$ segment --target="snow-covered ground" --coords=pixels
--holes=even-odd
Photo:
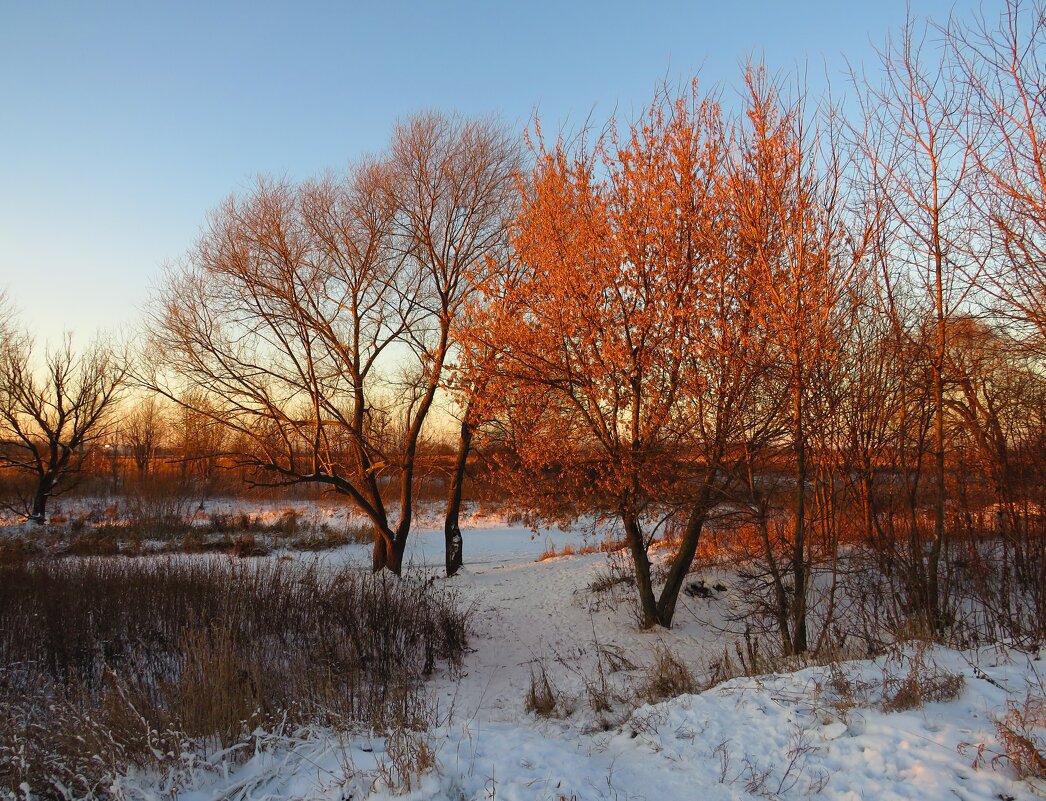
[[[598,593],[591,586],[614,575],[609,556],[599,553],[536,562],[548,545],[582,544],[581,535],[552,530],[534,536],[526,529],[479,518],[465,534],[466,569],[447,583],[473,611],[473,649],[459,675],[444,671],[429,682],[435,726],[426,733],[403,731],[390,740],[369,734],[313,730],[259,738],[251,757],[180,776],[179,801],[390,798],[508,801],[528,799],[801,799],[985,799],[1032,799],[1044,793],[1043,786],[1016,780],[1010,766],[992,758],[1001,752],[993,720],[1006,712],[1007,699],[1023,701],[1030,686],[1041,693],[1046,667],[1040,656],[994,647],[966,653],[910,645],[880,659],[753,678],[735,678],[706,691],[651,704],[643,701],[649,666],[666,651],[685,661],[703,687],[715,662],[735,649],[729,614],[739,603],[728,574],[706,575],[710,598],[683,596],[672,631],[638,631],[632,612],[632,588],[621,583]],[[964,678],[955,698],[902,711],[884,712],[884,704],[914,672],[923,675]],[[407,553],[411,569],[438,572],[443,560],[442,531],[425,519]],[[538,717],[524,708],[532,677],[546,675],[559,704],[552,716]],[[118,788],[128,798],[170,797],[157,777],[130,776]],[[367,563],[368,548],[351,546],[323,554],[293,554],[292,558]],[[425,769],[408,777],[400,769],[414,764]]]

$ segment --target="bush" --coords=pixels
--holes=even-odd
[[[531,712],[541,717],[550,717],[555,713],[558,703],[557,694],[548,677],[543,664],[536,674],[532,669],[530,683],[524,704],[526,711]]]
[[[1007,702],[1007,712],[1003,717],[995,720],[995,725],[1003,751],[1002,758],[1012,766],[1019,779],[1033,777],[1046,778],[1046,698],[1040,693],[1028,693],[1022,703],[1010,698]]]
[[[964,689],[965,681],[963,676],[944,669],[937,665],[930,659],[925,646],[919,646],[910,658],[907,673],[901,677],[884,670],[882,698],[883,711],[890,712],[920,708],[927,703],[951,701],[959,697]]]
[[[697,681],[684,661],[664,646],[658,646],[654,662],[648,669],[643,694],[652,703],[686,694],[698,693],[700,689]]]
[[[422,677],[441,659],[457,667],[465,654],[467,617],[435,582],[412,578],[395,579],[347,569],[308,568],[273,560],[246,562],[214,558],[167,558],[66,560],[7,565],[0,569],[0,790],[16,794],[24,781],[42,796],[104,796],[114,777],[131,766],[164,769],[175,755],[226,748],[243,741],[253,729],[286,724],[347,725],[354,720],[377,728],[424,723],[425,713],[419,689]]]
[[[343,530],[339,531],[324,523],[313,533],[304,534],[300,533],[295,537],[287,542],[288,547],[295,550],[310,551],[319,551],[339,548],[349,544],[371,544],[374,536],[373,529],[363,524],[347,524]]]

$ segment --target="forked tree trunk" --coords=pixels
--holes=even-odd
[[[372,568],[375,573],[386,569],[397,576],[401,575],[404,550],[406,540],[397,538],[390,532],[376,528],[373,553]]]
[[[701,492],[692,509],[680,544],[671,564],[664,588],[657,603],[657,622],[666,629],[671,627],[679,595],[694,558],[711,504],[713,485],[716,473],[714,469],[709,469],[706,473]]]
[[[651,575],[651,566],[638,517],[633,512],[624,510],[620,512],[636,575],[636,582],[640,605],[640,626],[645,629],[658,625],[667,628],[671,627],[679,595],[695,555],[712,500],[716,471],[710,468],[706,474],[700,495],[696,500],[687,521],[681,542],[673,557],[663,589],[659,597],[654,594]]]

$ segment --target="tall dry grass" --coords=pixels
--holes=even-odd
[[[466,650],[467,615],[438,584],[419,578],[393,579],[347,568],[308,567],[277,560],[169,557],[165,558],[34,561],[0,567],[0,790],[17,795],[23,781],[42,797],[104,796],[115,775],[131,766],[165,769],[187,751],[208,752],[241,742],[255,729],[289,724],[349,725],[355,722],[378,728],[423,725],[426,713],[419,685],[439,660],[458,666]]]

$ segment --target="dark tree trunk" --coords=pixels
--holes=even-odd
[[[947,341],[943,286],[943,266],[944,252],[940,237],[939,209],[934,212],[933,244],[935,263],[937,346],[933,368],[935,416],[935,481],[934,532],[927,562],[926,611],[933,631],[943,630],[942,600],[939,583],[940,561],[946,534],[945,527],[946,488],[944,414],[944,372]]]
[[[463,541],[460,529],[459,520],[467,462],[473,437],[473,425],[470,419],[470,409],[466,409],[460,428],[457,454],[451,475],[447,501],[445,524],[445,559],[447,576],[454,576],[463,565]]]
[[[46,507],[47,501],[54,486],[54,482],[49,476],[40,476],[33,498],[28,519],[31,523],[42,524],[46,522]]]
[[[405,543],[405,537],[401,542],[387,530],[376,529],[374,543],[372,569],[376,573],[386,569],[397,576],[401,575],[402,569],[402,561]]]
[[[679,594],[692,563],[696,552],[711,503],[715,470],[708,470],[706,474],[701,492],[690,513],[680,546],[673,560],[663,589],[657,604],[657,622],[666,629],[671,627]]]
[[[650,628],[658,623],[657,605],[653,593],[650,562],[647,554],[643,535],[639,522],[633,512],[622,510],[621,515],[626,535],[627,544],[631,553],[636,574],[636,583],[640,601],[640,626],[644,629]]]
[[[800,440],[796,455],[796,475],[795,530],[791,561],[793,584],[791,607],[793,654],[804,654],[808,648],[806,607],[807,603],[808,566],[807,557],[806,494],[807,472],[805,443],[802,442],[803,433],[799,433]]]

